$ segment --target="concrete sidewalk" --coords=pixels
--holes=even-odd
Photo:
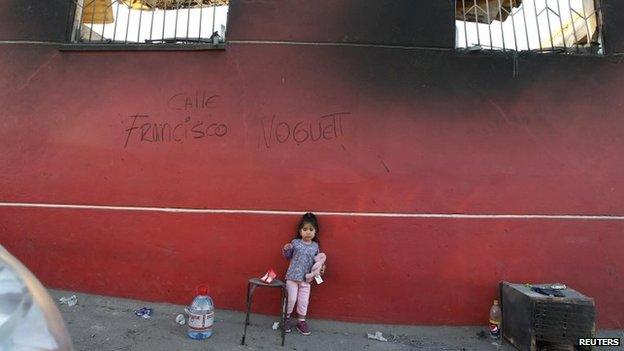
[[[363,324],[315,320],[308,320],[313,334],[309,336],[302,336],[295,330],[286,336],[285,348],[280,347],[280,332],[271,329],[273,322],[277,321],[278,317],[252,314],[251,324],[248,328],[246,346],[240,345],[245,315],[240,311],[216,310],[214,334],[211,338],[201,341],[192,340],[185,335],[186,327],[177,324],[174,317],[183,312],[184,306],[158,303],[147,303],[141,301],[92,295],[56,290],[49,290],[53,298],[58,302],[58,298],[75,294],[78,298],[78,304],[74,306],[61,305],[59,308],[67,324],[76,351],[113,350],[163,351],[186,350],[291,350],[299,351],[314,350],[330,351],[335,350],[458,350],[516,350],[508,344],[501,346],[493,345],[488,338],[481,338],[476,335],[481,331],[487,332],[486,327],[434,327]],[[149,319],[138,318],[133,311],[145,305],[154,308],[154,315]],[[389,342],[368,339],[366,333],[382,332]],[[618,332],[606,332],[606,335],[618,335]]]

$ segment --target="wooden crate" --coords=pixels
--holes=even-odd
[[[500,285],[502,314],[502,331],[503,337],[519,350],[526,351],[574,349],[579,338],[588,338],[595,337],[595,307],[594,300],[572,289],[562,290],[564,297],[553,297],[540,294],[531,290],[531,288],[522,284],[514,284],[502,281]],[[552,284],[533,284],[537,287],[548,287]]]

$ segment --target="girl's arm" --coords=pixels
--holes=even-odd
[[[290,243],[289,243],[283,246],[282,253],[285,257],[289,259],[292,258],[293,252],[294,252],[294,248],[292,244]]]

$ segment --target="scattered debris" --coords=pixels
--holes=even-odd
[[[380,331],[376,331],[375,334],[367,334],[367,337],[370,339],[372,339],[385,342],[389,341],[383,336],[383,335]]]
[[[398,334],[392,334],[392,340],[390,340],[388,336],[389,341],[399,344],[401,344],[412,347],[413,348],[420,349],[424,347],[423,342],[416,337],[412,335]]]
[[[71,307],[77,304],[77,299],[76,295],[73,295],[69,297],[63,297],[59,298],[59,300],[61,304],[65,304]]]
[[[153,308],[143,307],[139,309],[134,311],[135,315],[136,315],[143,318],[148,319],[152,316],[153,312]]]
[[[136,9],[140,9],[141,8],[149,10],[150,8],[165,9],[178,9],[199,7],[206,6],[217,6],[228,5],[229,0],[122,0],[125,4],[132,7]]]
[[[272,326],[273,331],[274,330],[277,330],[279,327],[280,322],[274,322]]]
[[[516,9],[522,5],[522,0],[511,0],[507,1],[493,0],[474,0],[464,2],[460,1],[456,2],[456,9],[455,18],[461,21],[490,24],[495,20],[502,22],[504,22],[513,11],[515,7]]]
[[[186,321],[185,316],[182,314],[178,314],[176,317],[175,321],[179,324],[181,325],[185,325]]]

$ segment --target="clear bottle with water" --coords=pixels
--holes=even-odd
[[[208,295],[209,291],[208,287],[204,286],[198,288],[197,295],[193,300],[190,306],[186,307],[185,310],[189,317],[188,322],[188,329],[187,334],[190,338],[199,340],[208,338],[212,335],[214,319],[214,303],[210,296]]]

